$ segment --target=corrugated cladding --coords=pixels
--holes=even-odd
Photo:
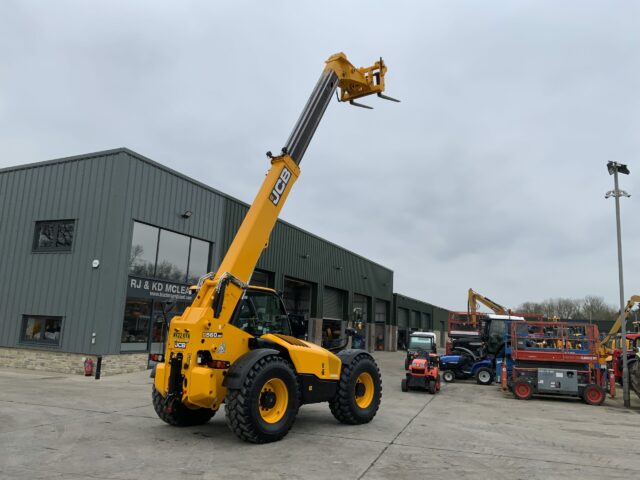
[[[0,267],[0,286],[8,296],[9,301],[0,302],[0,345],[17,345],[22,315],[47,315],[63,317],[60,351],[90,353],[119,353],[120,339],[127,285],[128,263],[133,221],[137,220],[214,242],[214,259],[221,242],[219,238],[223,227],[225,198],[218,193],[129,150],[119,149],[110,151],[13,168],[0,171]],[[36,220],[76,219],[72,253],[31,253]],[[180,215],[187,209],[194,212],[188,221]],[[93,259],[100,260],[100,267],[94,270],[91,265]],[[96,343],[91,345],[91,334],[96,332]]]
[[[395,319],[394,323],[400,327],[406,327],[419,328],[425,330],[441,330],[441,325],[440,321],[444,319],[445,323],[448,316],[448,310],[436,306],[429,303],[425,302],[401,295],[397,293],[393,295],[393,300]],[[407,317],[408,323],[404,322]]]
[[[386,268],[283,221],[278,221],[272,232],[268,246],[263,252],[257,264],[257,268],[277,273],[276,278],[276,289],[282,288],[282,275],[314,282],[318,285],[318,296],[322,297],[323,287],[327,286],[391,302],[393,283],[393,272]],[[229,198],[227,202],[224,236],[224,251],[228,248],[248,209],[247,205]],[[322,311],[312,312],[312,316],[322,316]],[[318,298],[318,310],[323,304],[322,298]]]
[[[22,315],[64,316],[60,351],[102,354],[119,352],[127,284],[128,262],[134,220],[213,242],[212,269],[216,268],[234,236],[248,208],[241,202],[127,149],[108,151],[0,170],[0,288],[5,298],[0,303],[0,346],[18,345]],[[271,236],[270,245],[259,259],[258,268],[276,273],[276,288],[282,288],[284,275],[317,284],[317,306],[321,310],[323,286],[348,291],[347,301],[350,306],[356,293],[373,299],[392,300],[393,271],[284,222],[278,221]],[[31,253],[36,220],[76,219],[72,253]],[[187,220],[180,215],[188,209],[193,215]],[[96,270],[90,265],[95,258],[101,262]],[[91,334],[96,332],[96,343],[91,345]],[[319,311],[312,316],[322,316]]]
[[[122,222],[122,213],[114,206],[120,186],[115,164],[103,155],[0,172],[0,249],[2,253],[0,283],[4,298],[0,305],[0,341],[2,345],[13,345],[18,342],[22,315],[50,315],[63,317],[60,350],[88,352],[91,335],[102,324],[111,322],[112,304],[118,300],[118,283],[113,281],[116,276],[120,244],[111,240]],[[71,253],[32,253],[36,220],[76,219],[74,240]],[[101,268],[93,269],[91,265],[93,259],[101,259]]]

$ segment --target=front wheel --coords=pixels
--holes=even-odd
[[[455,375],[453,371],[447,370],[442,373],[442,378],[445,382],[449,383],[454,381],[455,379]]]
[[[407,392],[408,390],[407,381],[406,377],[405,379],[402,379],[401,384],[401,391],[403,392]]]
[[[513,393],[516,398],[522,400],[528,400],[532,397],[533,393],[533,388],[529,382],[522,380],[517,380],[513,385]]]
[[[190,409],[179,401],[174,401],[171,405],[167,405],[163,396],[158,392],[154,386],[152,390],[152,399],[154,409],[159,418],[168,424],[175,426],[183,427],[200,425],[206,423],[215,415],[216,411],[211,409],[203,408]]]
[[[380,372],[373,358],[367,354],[360,354],[354,357],[349,364],[343,366],[337,390],[335,396],[329,403],[330,409],[335,418],[342,423],[349,424],[362,424],[370,422],[375,416],[380,405],[382,388]]]
[[[491,385],[493,382],[493,372],[490,368],[486,367],[481,367],[476,373],[475,377],[478,384],[483,385]]]
[[[599,385],[595,384],[590,384],[585,387],[583,394],[583,399],[587,404],[597,406],[602,405],[605,399],[605,391]]]
[[[266,443],[279,440],[286,435],[294,423],[299,406],[297,381],[293,369],[286,360],[275,355],[269,355],[258,360],[251,368],[246,376],[240,389],[228,390],[225,401],[226,407],[226,420],[231,430],[241,439],[254,443]]]
[[[437,390],[436,387],[436,381],[434,380],[429,380],[427,385],[427,389],[430,394],[435,394]]]

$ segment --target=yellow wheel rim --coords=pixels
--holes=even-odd
[[[373,400],[374,396],[374,384],[372,376],[368,372],[363,372],[357,377],[356,384],[356,396],[355,400],[358,407],[362,408],[366,408],[370,406]],[[364,391],[362,395],[358,396],[358,391],[363,388],[358,385],[361,384],[364,386]]]
[[[261,418],[266,422],[272,424],[276,423],[284,417],[288,404],[288,391],[284,381],[278,378],[273,378],[266,382],[263,386],[260,393],[258,405]]]

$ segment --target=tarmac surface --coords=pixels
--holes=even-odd
[[[576,478],[637,478],[640,471],[640,401],[634,394],[632,410],[623,410],[620,397],[606,400],[604,407],[593,407],[573,399],[543,398],[521,401],[501,392],[497,386],[483,387],[469,381],[446,384],[435,397],[425,392],[401,393],[400,382],[403,375],[403,352],[377,352],[375,356],[383,373],[383,403],[375,419],[368,425],[348,426],[337,423],[325,403],[302,407],[290,433],[282,441],[265,445],[253,445],[239,441],[227,427],[222,410],[206,425],[187,428],[170,427],[157,418],[151,405],[149,372],[94,378],[24,370],[0,369],[0,479],[320,479],[489,478],[493,479]]]

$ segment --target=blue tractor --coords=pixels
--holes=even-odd
[[[484,385],[488,385],[492,384],[495,376],[494,363],[492,359],[486,358],[482,350],[477,354],[472,351],[462,347],[458,347],[452,354],[446,355],[440,357],[440,368],[442,373],[442,377],[445,382],[452,382],[456,379],[460,379],[475,378],[478,384]]]

